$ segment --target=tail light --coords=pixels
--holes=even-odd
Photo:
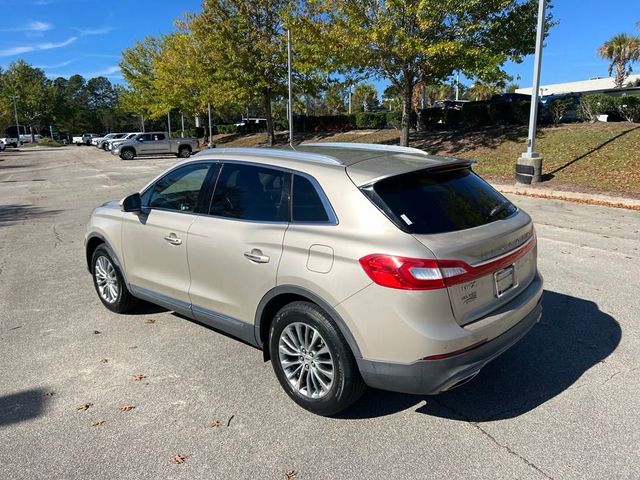
[[[514,263],[524,256],[536,246],[536,233],[532,228],[532,235],[527,242],[514,251],[494,260],[472,266],[463,261],[451,260],[421,259],[382,254],[372,254],[361,258],[359,262],[367,275],[376,283],[386,287],[405,290],[432,290],[446,288],[458,284],[468,282],[499,270]]]

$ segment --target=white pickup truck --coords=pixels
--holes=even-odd
[[[99,135],[94,133],[86,133],[79,136],[73,136],[72,139],[72,143],[76,144],[77,146],[84,145],[90,145],[93,138],[95,138],[99,137]]]
[[[172,154],[182,158],[188,158],[190,155],[198,150],[198,142],[196,138],[170,138],[166,132],[150,132],[148,133],[139,133],[132,137],[112,147],[111,152],[114,155],[118,155],[123,160],[131,160],[137,156],[146,155],[161,155]]]

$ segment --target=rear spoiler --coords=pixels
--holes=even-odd
[[[451,171],[471,168],[471,166],[477,163],[475,160],[453,159],[450,161],[444,162],[440,164],[433,165],[426,167],[400,173],[399,175],[401,175],[418,172],[441,173]],[[376,178],[358,187],[361,189],[365,189],[372,186],[379,181],[396,176],[392,174]]]

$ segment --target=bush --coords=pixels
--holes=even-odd
[[[289,129],[289,122],[286,120],[274,120],[274,131],[288,131]]]
[[[613,98],[603,94],[594,94],[582,96],[579,103],[577,112],[580,119],[584,121],[595,122],[598,116],[611,113],[613,106]]]
[[[219,125],[216,125],[215,127],[218,133],[221,134],[229,134],[238,133],[238,128],[239,127],[234,124],[223,124]]]
[[[573,108],[574,104],[573,98],[560,98],[552,101],[549,107],[549,113],[552,121],[554,125],[558,125],[566,113]]]
[[[470,102],[463,105],[461,112],[461,121],[464,126],[469,127],[476,127],[489,125],[491,122],[489,115],[488,103],[484,102]]]
[[[48,137],[42,137],[37,142],[39,146],[56,147],[60,147],[63,145]]]
[[[369,112],[362,112],[356,114],[355,118],[356,122],[355,124],[357,129],[380,129],[385,127],[387,122],[385,112],[377,112],[373,113]]]
[[[402,116],[402,112],[400,111],[388,111],[390,112],[386,112],[386,124],[391,127],[396,129],[400,129],[401,128]]]
[[[640,121],[640,96],[630,95],[632,96],[626,96],[618,97],[614,99],[614,105],[618,113],[625,119],[629,122],[636,122]]]

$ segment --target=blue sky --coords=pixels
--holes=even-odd
[[[78,73],[88,78],[103,75],[114,81],[121,81],[117,63],[122,50],[147,35],[156,35],[172,31],[174,19],[180,17],[187,11],[198,11],[201,3],[197,0],[141,0],[135,1],[113,0],[109,2],[92,0],[0,0],[0,66],[6,68],[8,64],[20,58],[43,69],[50,76],[68,76]],[[635,24],[640,18],[640,2],[636,0],[555,0],[554,16],[561,22],[552,29],[543,58],[542,83],[556,83],[607,75],[607,64],[596,56],[596,49],[604,41],[619,32],[640,33]],[[522,64],[507,64],[506,69],[522,87],[531,84],[532,58],[528,57]],[[386,82],[376,82],[381,89]],[[635,69],[640,72],[640,63]]]

